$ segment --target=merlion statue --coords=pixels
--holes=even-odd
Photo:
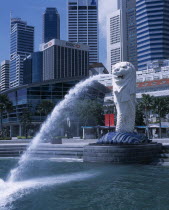
[[[135,68],[131,63],[127,62],[122,62],[114,65],[112,69],[113,81],[113,88],[114,102],[116,107],[117,113],[117,117],[116,132],[134,132],[135,121],[135,117],[136,107],[135,109],[136,103],[136,72]]]
[[[113,89],[114,101],[117,111],[117,116],[116,131],[114,132],[109,132],[101,137],[102,138],[98,139],[97,144],[136,144],[149,143],[150,141],[145,135],[141,135],[137,133],[134,132],[135,123],[136,105],[136,72],[134,67],[131,63],[127,62],[122,62],[114,65],[112,69],[113,85]]]

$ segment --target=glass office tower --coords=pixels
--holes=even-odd
[[[10,68],[9,77],[10,87],[15,87],[23,84],[23,59],[34,51],[34,27],[32,26],[28,26],[26,22],[21,20],[20,18],[12,18],[11,21],[10,41]]]
[[[169,1],[167,0],[161,0],[163,1],[155,0],[136,0],[136,7],[137,35],[137,44],[138,64],[138,68],[139,70],[143,70],[147,69],[147,64],[155,60],[164,59],[165,59],[169,58]]]
[[[98,39],[99,41],[98,34],[98,1],[96,0],[68,0],[68,40],[71,42],[76,42],[86,44],[90,47],[89,54],[89,64],[93,63],[98,62],[99,58],[98,51]]]
[[[53,39],[60,39],[60,16],[56,8],[46,8],[45,13],[43,15],[43,43],[47,43],[49,41]]]

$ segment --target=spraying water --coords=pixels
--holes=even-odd
[[[57,125],[57,122],[61,116],[62,113],[61,113],[64,107],[69,106],[69,103],[72,103],[72,99],[74,102],[78,96],[87,88],[91,86],[94,81],[99,80],[99,78],[104,77],[108,77],[111,75],[97,75],[87,79],[84,81],[78,83],[75,87],[71,89],[61,102],[55,106],[54,110],[52,111],[51,115],[48,116],[47,120],[43,123],[41,128],[38,134],[35,136],[27,150],[21,157],[18,163],[18,166],[15,168],[11,170],[8,180],[9,182],[13,182],[20,178],[21,174],[24,170],[26,167],[26,166],[30,159],[31,151],[37,147],[37,146],[44,137],[47,134],[45,133],[49,134],[53,132],[57,129],[59,129]]]

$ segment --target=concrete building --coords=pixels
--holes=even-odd
[[[5,60],[1,62],[0,77],[0,91],[3,91],[9,88],[9,70],[10,66],[9,62],[10,64],[9,60]]]
[[[108,15],[107,24],[107,55],[108,69],[110,73],[111,71],[112,65],[116,64],[118,62],[124,61],[128,61],[132,63],[135,67],[137,70],[137,43],[136,22],[136,7],[135,0],[125,1],[127,0],[119,0],[118,3],[118,10],[114,11],[109,17]]]
[[[56,8],[46,8],[45,13],[43,15],[43,36],[42,41],[43,39],[43,43],[46,43],[53,39],[60,39],[60,16]]]
[[[90,47],[89,54],[89,64],[98,62],[99,58],[99,54],[98,50],[99,46],[98,22],[98,0],[68,0],[68,40],[71,42],[78,43],[82,43],[87,45]]]
[[[88,67],[89,65],[89,54],[88,50],[89,50],[88,46],[83,44],[75,43],[70,42],[56,39],[54,39],[47,43],[42,45],[43,57],[43,80],[63,79],[64,78],[85,77],[89,75]]]
[[[23,59],[27,56],[31,54],[34,50],[34,27],[32,26],[28,26],[26,22],[21,20],[20,18],[12,18],[11,21],[10,40],[10,68],[9,77],[10,87],[16,87],[23,84]]]
[[[147,64],[147,63],[151,62],[155,60],[164,59],[168,59],[169,57],[169,37],[168,39],[169,31],[169,1],[165,0],[164,1],[152,0],[151,1],[145,0],[139,1],[141,0],[136,0],[136,9],[137,17],[136,15],[137,29],[137,40],[138,62],[138,70],[146,70]]]

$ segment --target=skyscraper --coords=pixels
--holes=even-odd
[[[137,43],[136,22],[136,7],[135,0],[118,0],[118,7],[116,11],[115,11],[108,17],[107,22],[107,55],[108,69],[110,73],[112,66],[113,65],[118,62],[124,61],[128,61],[131,62],[137,69]]]
[[[165,59],[169,58],[169,1],[167,0],[160,1],[158,0],[150,0],[152,1],[145,0],[139,1],[141,0],[136,0],[136,11],[137,17],[136,15],[137,27],[137,42],[138,64],[138,68],[139,70],[143,70],[147,68],[147,64],[153,61],[154,60]]]
[[[9,75],[10,87],[15,87],[23,84],[23,59],[34,51],[34,27],[32,26],[28,26],[26,22],[21,20],[20,18],[12,18],[11,21],[10,41],[10,70]]]
[[[5,61],[1,62],[0,77],[0,81],[1,91],[3,91],[9,88],[9,60],[3,60]]]
[[[60,16],[56,8],[46,8],[45,13],[43,15],[43,43],[47,43],[49,41],[53,39],[60,39]]]
[[[68,40],[71,42],[76,42],[86,44],[90,47],[89,54],[89,64],[93,63],[98,62],[99,58],[98,51],[98,6],[98,0],[68,0]]]

